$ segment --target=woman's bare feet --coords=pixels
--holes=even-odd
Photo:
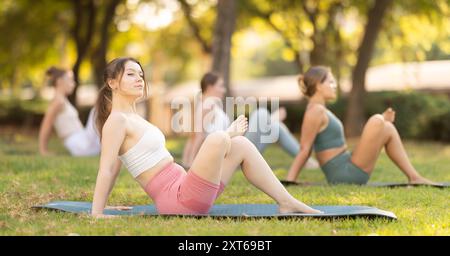
[[[437,183],[429,180],[421,176],[417,176],[419,177],[409,179],[409,183],[412,184],[419,184],[436,185],[442,185],[439,183]]]
[[[234,138],[233,137],[242,135],[247,131],[248,127],[248,121],[246,117],[244,115],[240,115],[235,121],[233,121],[226,131],[230,136],[230,138]]]
[[[288,203],[279,205],[279,213],[283,214],[286,213],[300,213],[315,214],[319,214],[324,212],[312,208],[301,202],[297,200],[293,200],[295,201]]]
[[[387,121],[393,123],[395,120],[395,112],[392,108],[388,108],[388,110],[387,108],[383,114],[383,116],[386,122]]]

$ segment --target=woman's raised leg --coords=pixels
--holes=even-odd
[[[237,136],[231,139],[231,145],[230,150],[223,161],[221,182],[222,181],[226,186],[239,165],[242,167],[243,173],[249,182],[274,199],[278,203],[280,213],[298,212],[311,213],[320,213],[320,211],[314,209],[304,204],[296,199],[291,195],[289,193],[274,174],[267,163],[254,145],[246,138],[242,136]]]
[[[221,180],[221,176],[223,163],[225,156],[230,149],[231,141],[230,137],[228,133],[223,131],[219,131],[209,134],[203,143],[200,148],[193,162],[189,171],[193,172],[202,178],[215,184],[219,184]]]
[[[193,162],[189,171],[191,171],[202,178],[215,184],[220,184],[222,173],[223,162],[226,154],[230,151],[231,141],[231,137],[242,135],[248,127],[248,123],[245,116],[241,115],[234,121],[226,131],[218,131],[208,135],[202,144]]]
[[[384,147],[388,156],[400,169],[408,178],[410,183],[432,183],[432,182],[422,177],[417,171],[411,163],[404,148],[404,147],[397,130],[390,119],[384,117],[387,115],[378,114],[371,117],[368,121],[365,126],[360,140],[352,154],[352,162],[366,172],[371,174],[373,170],[382,148]]]

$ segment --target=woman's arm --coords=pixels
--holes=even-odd
[[[314,106],[307,110],[304,117],[301,131],[300,146],[300,150],[293,162],[290,168],[288,173],[287,180],[291,181],[295,181],[300,173],[300,172],[307,160],[310,156],[312,151],[312,146],[314,142],[316,136],[319,131],[323,121],[323,116],[326,110],[322,107]]]
[[[190,161],[189,160],[191,154],[192,148],[192,140],[193,135],[190,133],[186,142],[184,146],[183,152],[182,155],[182,165],[184,166],[188,166]]]
[[[109,196],[120,170],[120,161],[118,158],[120,148],[126,136],[126,118],[118,114],[111,114],[104,126],[102,132],[101,152],[100,159],[100,165],[95,188],[92,209],[92,215],[94,216],[101,217]]]
[[[49,155],[48,148],[48,142],[52,131],[52,127],[54,123],[56,117],[63,107],[63,101],[58,98],[56,98],[56,99],[52,101],[45,114],[39,130],[39,151],[41,155]]]

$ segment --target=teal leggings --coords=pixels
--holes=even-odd
[[[341,183],[348,184],[358,184],[362,185],[367,183],[370,177],[369,174],[364,171],[355,165],[351,161],[351,154],[349,151],[345,151],[324,164],[321,168],[325,175],[328,183],[333,184],[337,184]]]

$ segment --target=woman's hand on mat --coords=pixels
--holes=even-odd
[[[307,205],[297,200],[295,200],[290,202],[284,203],[279,205],[279,211],[281,214],[290,213],[297,213],[316,214],[321,214],[325,212],[309,207],[308,205]]]
[[[118,218],[121,216],[117,215],[113,215],[97,214],[92,214],[91,216],[95,218],[96,219],[109,219]]]
[[[395,120],[395,112],[392,108],[388,108],[388,110],[387,108],[383,114],[384,119],[389,122],[393,123]]]
[[[105,209],[110,210],[117,210],[121,211],[130,210],[134,207],[124,206],[106,206]]]

